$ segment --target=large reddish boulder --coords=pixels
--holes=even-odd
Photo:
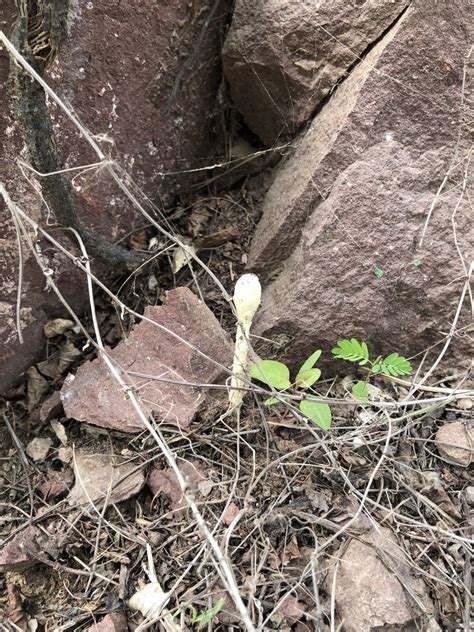
[[[200,176],[185,171],[211,163],[211,156],[220,149],[219,136],[216,132],[217,94],[221,78],[220,63],[221,40],[230,2],[223,0],[216,11],[213,0],[190,3],[186,0],[177,0],[172,3],[158,3],[147,0],[139,3],[70,2],[67,24],[67,37],[45,78],[95,136],[105,154],[117,159],[152,201],[169,200]],[[26,247],[21,314],[24,344],[19,344],[15,328],[15,313],[18,276],[18,258],[15,232],[9,212],[0,198],[0,337],[2,344],[2,362],[0,366],[0,392],[9,387],[22,371],[38,357],[42,348],[42,326],[47,319],[64,313],[52,292],[44,292],[44,280]],[[104,170],[91,170],[75,177],[76,199],[85,223],[114,242],[144,223]],[[14,201],[34,219],[51,228],[54,218],[41,202],[40,197],[18,169],[18,158],[26,159],[22,137],[15,119],[11,114],[7,88],[10,59],[3,49],[0,53],[0,134],[4,142],[0,159],[1,179]],[[50,103],[57,143],[64,167],[70,168],[95,162],[98,158],[56,106]],[[43,242],[38,242],[41,251],[66,297],[75,309],[81,309],[84,293],[79,274],[66,265],[64,258]],[[14,0],[6,0],[0,7],[0,26],[9,36],[15,17]]]
[[[359,0],[355,3],[344,0],[333,0],[326,2],[291,0],[266,0],[260,3],[253,0],[236,0],[232,23],[223,51],[224,68],[235,106],[242,113],[246,123],[267,146],[292,134],[309,119],[318,106],[361,55],[403,12],[410,2],[406,0]]]
[[[287,360],[297,362],[316,347],[329,350],[339,338],[355,336],[368,341],[375,353],[396,351],[411,356],[439,343],[450,329],[474,251],[474,225],[463,183],[473,182],[468,157],[470,142],[461,103],[464,59],[472,43],[468,26],[474,18],[474,8],[461,1],[449,6],[439,3],[414,3],[341,84],[297,144],[295,152],[277,172],[263,205],[263,215],[250,248],[249,266],[269,281],[254,331],[281,344]],[[472,354],[466,342],[459,338],[459,360],[469,360]],[[436,192],[453,164],[440,196]],[[437,199],[431,217],[428,211]]]

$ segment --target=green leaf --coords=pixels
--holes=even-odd
[[[300,408],[301,412],[320,428],[327,430],[331,427],[332,416],[330,407],[326,404],[304,400],[300,402]]]
[[[378,266],[376,266],[374,270],[374,273],[376,277],[380,279],[381,278],[384,276],[384,271]]]
[[[321,350],[316,350],[312,355],[308,357],[306,361],[304,362],[299,371],[296,380],[297,380],[301,373],[305,371],[313,368],[319,358],[321,354]]]
[[[276,404],[281,403],[279,399],[277,398],[268,398],[268,399],[264,401],[264,405],[269,406],[275,405]]]
[[[382,364],[381,371],[387,375],[397,376],[406,375],[410,374],[412,371],[412,367],[409,361],[405,358],[397,353],[392,353],[383,360]]]
[[[319,378],[321,374],[321,370],[317,368],[304,369],[306,370],[301,369],[296,377],[296,388],[307,388],[314,384]]]
[[[252,378],[256,379],[276,389],[281,390],[289,388],[291,384],[289,370],[283,363],[272,360],[263,360],[258,363],[252,365],[250,372]]]
[[[194,615],[192,618],[192,622],[197,624],[201,627],[208,624],[217,613],[222,609],[224,602],[224,598],[220,598],[213,607],[202,613],[198,615]]]
[[[363,381],[359,381],[353,385],[352,390],[352,394],[355,399],[362,402],[368,402],[368,386],[367,382]]]
[[[369,357],[367,345],[365,342],[360,343],[357,339],[353,338],[351,340],[345,339],[339,340],[336,347],[332,349],[332,352],[336,357],[350,361],[359,363],[359,365],[363,365],[367,363]]]

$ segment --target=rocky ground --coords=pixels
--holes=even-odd
[[[171,3],[70,3],[68,13],[56,14],[57,3],[39,2],[30,21],[29,52],[53,89],[44,108],[52,122],[52,142],[62,174],[46,175],[11,105],[20,99],[9,81],[9,54],[0,55],[0,131],[5,142],[1,156],[0,255],[0,394],[0,627],[9,631],[272,630],[366,632],[470,630],[473,626],[472,571],[474,528],[472,326],[472,70],[472,6],[460,0],[448,4],[383,0],[322,3],[181,0]],[[302,394],[330,404],[333,425],[325,431],[297,409],[294,398],[267,407],[268,389],[247,379],[241,411],[227,412],[236,318],[231,298],[236,280],[248,271],[259,273],[264,293],[252,329],[253,354],[286,362],[292,371],[319,348],[322,377]],[[340,338],[366,340],[373,354],[403,353],[414,367],[411,375],[371,377],[366,403],[354,399],[350,388],[367,374],[353,364],[335,360],[330,350]],[[76,234],[61,229],[48,178],[68,191],[85,226],[144,261],[133,273],[113,268],[99,248],[87,254]],[[1,28],[10,36],[17,11],[10,0],[0,7]],[[65,37],[56,59],[42,68],[57,42],[63,24]]]
[[[114,286],[114,294],[135,309],[122,316],[111,298],[100,291],[95,297],[100,332],[115,365],[137,382],[142,408],[161,422],[159,428],[199,509],[231,563],[240,590],[255,624],[266,630],[329,630],[332,624],[353,632],[377,628],[439,630],[461,628],[468,619],[474,492],[468,466],[472,458],[472,397],[450,397],[455,375],[444,379],[402,406],[398,403],[408,395],[408,388],[379,380],[370,392],[374,405],[356,405],[342,376],[319,382],[316,393],[333,399],[334,427],[326,433],[282,407],[264,408],[260,395],[247,395],[240,420],[222,417],[226,409],[226,390],[176,385],[176,376],[190,384],[225,384],[223,368],[230,366],[234,321],[228,305],[195,263],[172,274],[173,254],[165,251],[154,262],[155,269]],[[211,619],[212,630],[241,629],[241,618],[222,581],[170,464],[90,344],[95,331],[89,314],[82,332],[70,318],[47,323],[48,358],[28,370],[27,384],[11,391],[3,402],[1,481],[2,506],[0,562],[5,629],[112,630],[142,629],[143,616],[128,608],[130,596],[156,576],[163,592],[172,591],[156,629],[197,629],[193,620],[220,603],[221,608]],[[243,269],[254,217],[240,212],[243,195],[251,207],[251,191],[234,192],[235,198],[197,199],[179,220],[205,244],[229,226],[229,215],[240,225],[239,238],[200,252],[209,267],[218,259],[218,277],[228,288]],[[193,346],[183,344],[159,327],[171,328]],[[131,238],[136,245],[154,236],[141,232]],[[132,314],[144,312],[158,327]],[[196,347],[213,361],[195,354]]]

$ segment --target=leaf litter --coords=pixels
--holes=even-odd
[[[326,630],[353,616],[351,607],[381,625],[385,605],[380,586],[401,597],[397,614],[405,617],[403,625],[418,625],[433,630],[462,624],[467,614],[466,574],[472,558],[473,494],[468,461],[447,458],[440,444],[459,444],[437,435],[446,425],[459,423],[472,438],[471,399],[430,408],[421,404],[398,410],[392,406],[408,392],[402,387],[376,379],[364,405],[354,403],[342,381],[326,385],[330,396],[353,402],[334,404],[332,432],[326,433],[293,417],[283,405],[270,412],[247,396],[237,430],[222,414],[225,391],[217,390],[186,426],[156,418],[206,522],[212,526],[231,563],[242,595],[257,626],[270,630]],[[171,616],[178,629],[193,629],[193,620],[207,620],[214,631],[239,626],[239,617],[205,548],[196,522],[159,450],[139,427],[130,435],[109,427],[94,430],[64,413],[57,388],[64,387],[65,372],[95,355],[85,339],[70,323],[54,330],[50,357],[29,370],[27,396],[18,388],[3,408],[28,461],[26,465],[11,435],[2,427],[3,458],[0,462],[2,503],[0,564],[3,569],[0,602],[19,623],[89,629],[115,616],[138,626],[141,616],[124,610],[128,599],[154,581],[147,573],[147,551],[150,546],[160,590],[169,597],[161,619]],[[153,272],[160,283],[149,285],[146,274],[141,281],[143,304],[154,305],[177,280],[192,287],[195,295],[201,293],[224,330],[232,333],[236,325],[224,299],[202,276],[197,287],[188,266],[164,276],[162,262]],[[207,260],[229,289],[242,268],[251,221],[238,242],[220,243],[218,259],[210,249]],[[100,325],[111,347],[129,339],[137,323],[132,316],[119,314],[98,295]],[[192,210],[188,238],[200,241],[227,228],[217,220],[223,209]],[[50,445],[40,460],[29,458],[26,448],[39,431]],[[198,356],[187,356],[196,381],[208,382]],[[367,610],[370,594],[381,595],[375,612]],[[229,199],[225,211],[234,208],[236,226],[243,219]],[[136,296],[137,284],[123,291]],[[378,571],[367,572],[369,558]],[[373,401],[385,401],[389,407],[374,406]]]

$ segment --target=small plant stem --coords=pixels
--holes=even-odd
[[[422,391],[451,395],[455,394],[462,395],[471,396],[472,392],[468,390],[462,390],[443,387],[434,387],[419,385],[408,380],[406,380],[383,373],[377,373],[376,375],[386,380],[410,389],[415,388]],[[371,369],[364,367],[358,367],[359,372],[368,372],[371,376]]]

